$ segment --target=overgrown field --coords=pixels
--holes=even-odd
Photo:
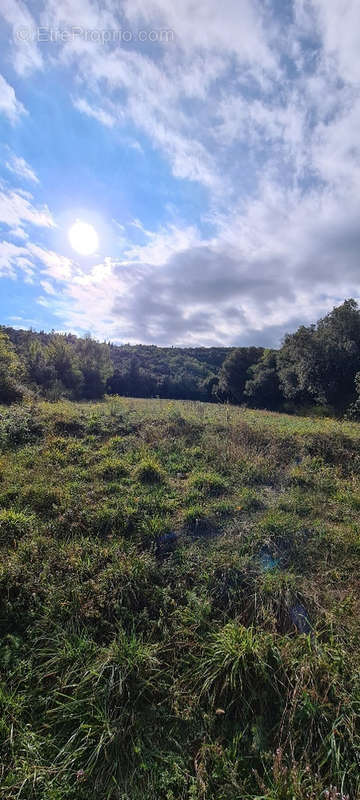
[[[360,797],[360,530],[360,425],[192,403],[114,399],[96,404],[55,403],[0,408],[0,611],[1,799],[36,800],[280,800]]]

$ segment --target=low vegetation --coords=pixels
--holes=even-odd
[[[99,403],[29,403],[0,408],[0,665],[1,743],[0,796],[6,800],[213,800],[282,800],[357,799],[360,791],[360,595],[359,588],[360,428],[356,423],[291,416],[211,404],[116,398]]]

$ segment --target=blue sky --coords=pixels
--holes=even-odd
[[[87,0],[45,0],[41,3],[1,0],[0,15],[0,323],[18,326],[72,331],[120,342],[199,345],[263,344],[277,347],[285,332],[316,319],[347,297],[359,298],[360,204],[360,39],[359,10],[357,0],[222,0],[184,0],[181,4],[168,0],[104,0],[98,3]],[[77,219],[93,226],[98,235],[98,249],[86,257],[72,249],[67,232]]]

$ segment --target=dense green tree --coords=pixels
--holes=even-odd
[[[284,398],[280,386],[277,362],[277,351],[267,349],[257,363],[249,368],[248,372],[250,376],[245,385],[244,395],[248,400],[248,404],[258,408],[267,408],[271,410],[278,410],[282,405]]]
[[[317,367],[319,357],[316,337],[315,326],[306,327],[302,325],[295,333],[286,335],[278,356],[278,371],[281,388],[285,398],[302,403],[312,403],[316,389]]]
[[[223,399],[227,399],[236,403],[243,403],[246,399],[244,393],[246,383],[250,375],[249,369],[261,359],[264,349],[260,347],[241,347],[232,351],[225,360],[221,369],[219,377],[218,395]]]
[[[301,326],[294,334],[286,336],[278,357],[280,382],[285,396],[300,403],[313,402],[325,404],[334,408],[337,412],[342,413],[355,398],[354,378],[360,367],[360,312],[355,301],[351,299],[346,301],[340,306],[335,308],[315,325],[308,327]]]
[[[5,403],[9,403],[21,398],[21,390],[19,386],[19,381],[22,371],[21,363],[13,345],[7,335],[0,331],[0,402]]]
[[[25,360],[28,378],[30,382],[34,387],[39,386],[46,393],[56,381],[56,372],[54,364],[51,363],[49,347],[43,344],[40,339],[33,337],[29,341],[27,349],[25,353]]]
[[[113,373],[113,366],[110,357],[110,350],[107,344],[97,342],[90,337],[86,337],[83,339],[77,338],[76,351],[81,367],[83,381],[82,384],[82,396],[87,399],[95,399],[103,396],[106,390],[107,382]]]
[[[351,299],[346,301],[319,321],[317,328],[317,335],[321,356],[318,375],[318,399],[326,402],[340,412],[344,411],[355,398],[355,375],[360,369],[360,312],[355,301]]]
[[[56,379],[63,388],[70,391],[74,397],[80,397],[84,380],[79,355],[64,335],[54,334],[51,338],[47,351],[48,359],[55,370],[56,374]]]
[[[109,345],[97,342],[89,337],[82,339],[74,335],[28,331],[2,327],[0,358],[1,398],[8,401],[17,396],[17,384],[21,364],[23,368],[21,380],[37,393],[51,399],[61,397],[95,399],[103,396],[105,392],[141,397],[156,396],[211,401],[222,400],[273,409],[282,408],[284,398],[296,408],[322,403],[341,414],[356,403],[360,405],[354,377],[360,372],[360,312],[355,300],[347,300],[313,325],[300,327],[295,333],[286,335],[280,351],[268,350],[258,347],[228,348],[196,348],[160,347],[144,345]]]

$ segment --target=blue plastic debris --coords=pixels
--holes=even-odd
[[[269,552],[262,551],[259,556],[260,563],[262,567],[263,571],[267,572],[278,567],[279,565],[279,560],[274,558]]]
[[[290,615],[292,623],[295,625],[299,633],[307,634],[311,632],[311,628],[309,618],[306,610],[304,606],[300,603],[293,606],[290,610]]]

